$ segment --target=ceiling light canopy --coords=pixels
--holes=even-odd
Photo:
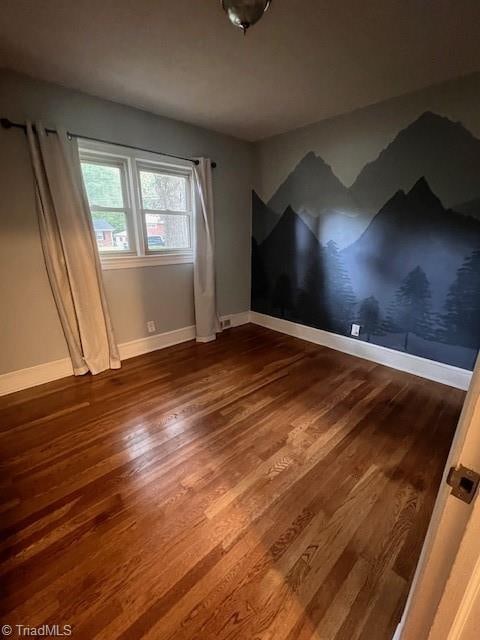
[[[230,20],[233,25],[243,30],[244,35],[246,33],[247,29],[259,21],[263,14],[269,7],[271,3],[271,0],[222,0],[222,5]]]

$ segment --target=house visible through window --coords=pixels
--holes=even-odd
[[[164,162],[161,158],[157,161],[151,157],[139,157],[130,151],[120,155],[112,154],[110,146],[95,145],[81,149],[81,163],[83,178],[90,208],[97,244],[104,266],[113,268],[141,264],[159,264],[173,262],[187,262],[192,260],[192,169],[188,166],[180,166]]]

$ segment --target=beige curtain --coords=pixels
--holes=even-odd
[[[207,342],[215,339],[216,333],[220,330],[220,326],[216,304],[215,275],[214,224],[213,193],[211,161],[204,158],[199,158],[199,164],[194,166],[196,201],[196,206],[194,254],[194,300],[195,306],[196,340],[200,342]]]
[[[121,365],[117,346],[115,342],[102,282],[101,269],[91,218],[83,187],[77,143],[75,139],[69,140],[65,131],[59,130],[58,134],[47,134],[40,124],[27,123],[27,134],[36,185],[37,207],[41,240],[49,279],[72,361],[74,373],[78,376],[89,371],[95,374],[110,368],[119,368]]]

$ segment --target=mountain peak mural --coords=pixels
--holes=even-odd
[[[446,207],[453,207],[479,197],[480,140],[476,138],[459,122],[454,122],[446,117],[427,111],[407,127],[401,131],[373,162],[367,164],[360,173],[351,188],[352,195],[371,213],[376,213],[393,191],[400,188],[408,190],[420,176],[425,176],[433,191]]]
[[[267,204],[253,192],[252,310],[349,336],[352,321],[362,325],[360,339],[467,369],[473,369],[480,343],[480,142],[462,124],[431,112],[425,112],[396,136],[374,161],[366,165],[350,188],[342,184],[322,158],[310,152],[296,165]]]

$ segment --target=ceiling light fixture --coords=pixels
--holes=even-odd
[[[245,36],[247,29],[259,21],[263,14],[269,7],[271,3],[271,0],[221,0],[222,6],[233,25],[243,30]]]

